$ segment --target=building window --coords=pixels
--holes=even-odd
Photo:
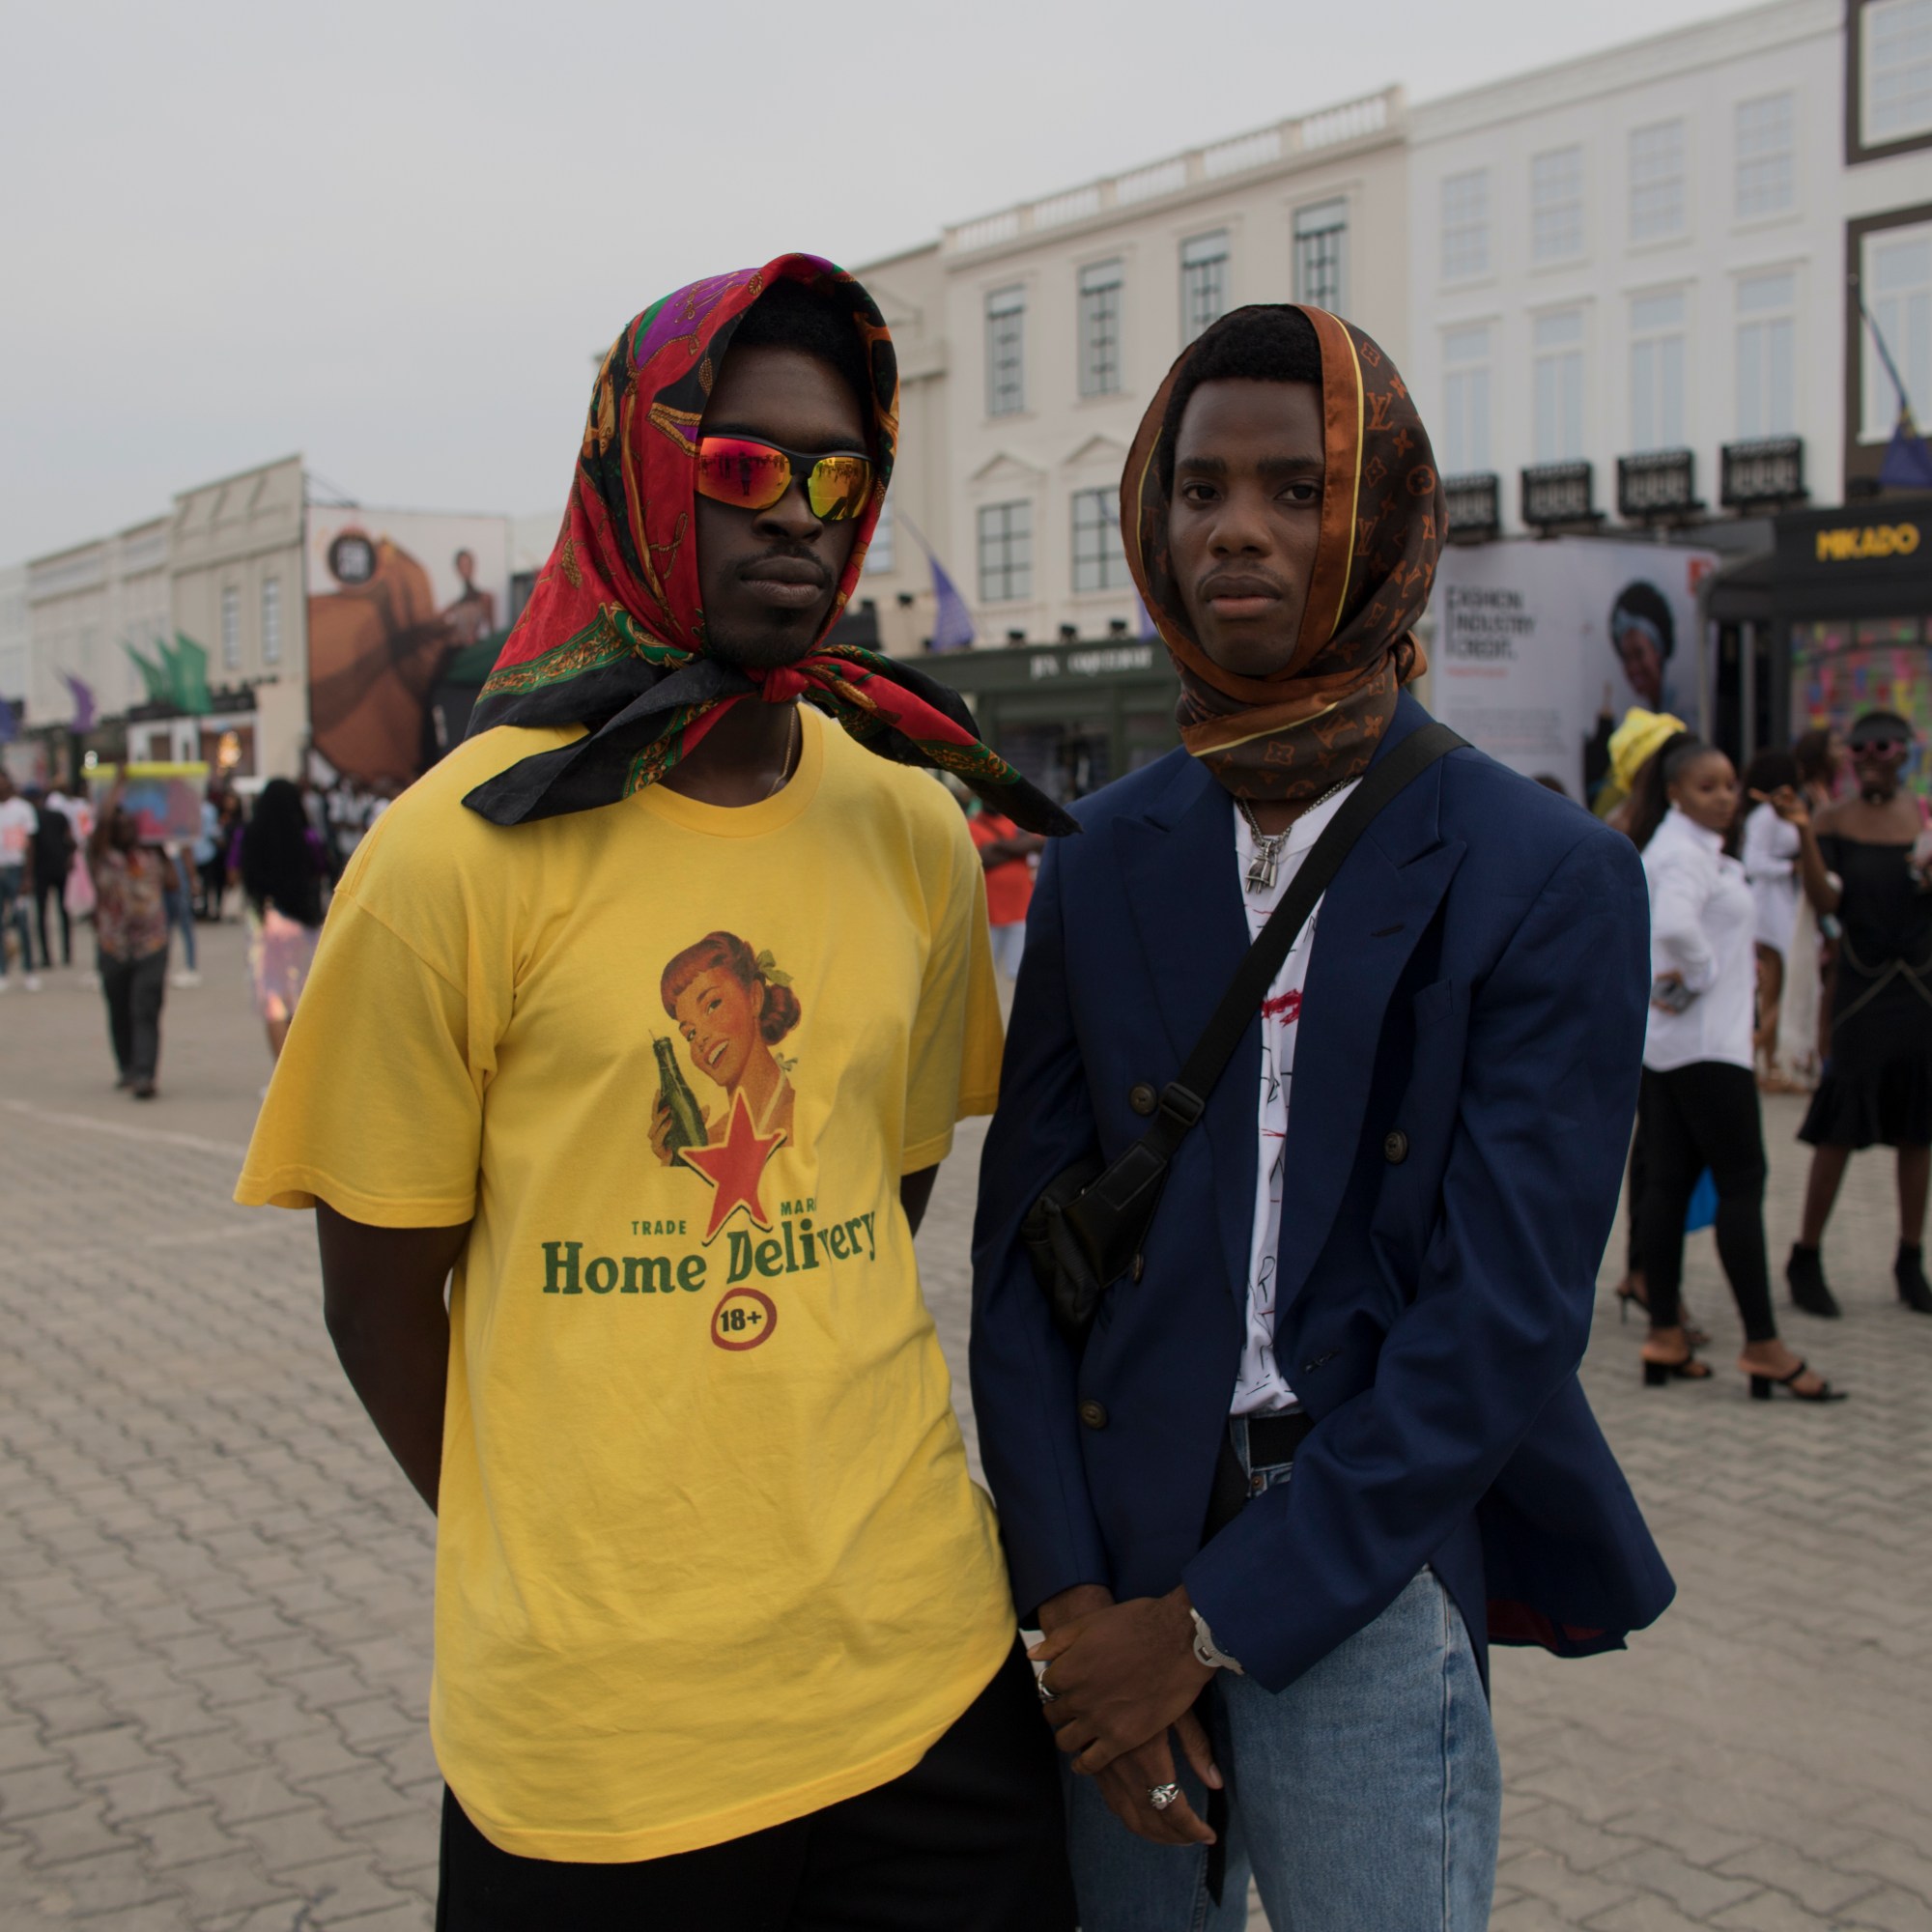
[[[1894,361],[1905,389],[1916,410],[1932,410],[1932,224],[1869,233],[1862,240],[1861,286],[1865,304]],[[1870,441],[1889,439],[1897,418],[1898,397],[1866,330],[1862,347],[1864,377],[1863,437]]]
[[[1443,340],[1445,373],[1442,442],[1436,453],[1442,473],[1456,476],[1491,469],[1490,421],[1491,328],[1486,325],[1446,331]]]
[[[987,414],[994,417],[1015,414],[1024,411],[1024,350],[1025,290],[1016,286],[993,291],[986,297]]]
[[[1441,273],[1443,281],[1460,281],[1486,273],[1490,266],[1489,226],[1489,175],[1484,168],[1446,177],[1441,184]]]
[[[1570,311],[1537,317],[1533,326],[1533,390],[1535,457],[1538,464],[1577,460],[1584,457],[1584,321],[1581,312]]]
[[[1788,92],[1738,103],[1735,120],[1735,213],[1738,220],[1753,220],[1785,212],[1795,206],[1795,100]]]
[[[1181,338],[1183,346],[1193,341],[1228,309],[1229,237],[1224,230],[1183,241],[1180,252]]]
[[[1686,222],[1684,123],[1679,119],[1633,129],[1629,137],[1630,238],[1633,243],[1666,239],[1683,234]]]
[[[1932,132],[1932,0],[1873,0],[1861,11],[1861,146],[1874,147]]]
[[[1686,440],[1685,384],[1687,301],[1682,292],[1637,298],[1631,306],[1631,449],[1634,452],[1682,447]]]
[[[866,574],[886,574],[895,570],[895,531],[893,501],[889,493],[883,503],[867,554],[865,565]]]
[[[236,586],[228,586],[221,590],[219,626],[221,656],[224,668],[231,671],[239,669],[241,665],[240,611],[240,591]]]
[[[983,603],[1022,601],[1032,596],[1032,503],[1023,500],[981,506],[978,513],[980,599]]]
[[[1122,389],[1122,265],[1118,259],[1082,268],[1079,277],[1078,318],[1079,335],[1079,392],[1083,397],[1115,394]]]
[[[1745,278],[1737,286],[1736,382],[1736,436],[1741,440],[1786,436],[1795,433],[1795,337],[1796,277],[1790,271]]]
[[[1347,202],[1340,198],[1297,211],[1293,219],[1293,300],[1340,313],[1345,306],[1346,290]]]
[[[1536,155],[1531,161],[1531,256],[1537,265],[1572,260],[1583,252],[1583,151],[1578,145]]]
[[[278,577],[264,579],[261,589],[261,624],[262,657],[265,664],[278,664],[281,654],[281,588]]]
[[[1084,489],[1072,494],[1073,590],[1077,593],[1124,589],[1131,582],[1119,526],[1118,495],[1105,489]]]

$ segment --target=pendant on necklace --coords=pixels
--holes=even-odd
[[[1246,876],[1247,889],[1252,892],[1271,892],[1276,882],[1278,858],[1284,838],[1271,838],[1257,836],[1255,841],[1255,853]]]

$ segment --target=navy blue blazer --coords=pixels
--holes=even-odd
[[[1079,1359],[1054,1332],[1017,1236],[1022,1216],[1047,1180],[1091,1151],[1112,1157],[1146,1129],[1129,1090],[1175,1078],[1248,946],[1229,797],[1196,760],[1179,752],[1082,802],[1083,836],[1052,845],[1042,865],[1008,1037],[1000,1103],[984,1150],[976,1235],[971,1377],[980,1435],[1021,1614],[1074,1583],[1102,1582],[1122,1597],[1164,1594],[1182,1580],[1219,1643],[1267,1688],[1280,1689],[1380,1613],[1426,1562],[1453,1592],[1484,1662],[1488,1640],[1538,1642],[1567,1655],[1613,1648],[1662,1611],[1674,1588],[1577,1380],[1634,1115],[1649,983],[1648,901],[1635,850],[1584,810],[1465,748],[1434,765],[1387,807],[1345,862],[1322,904],[1300,1013],[1285,1165],[1275,1356],[1314,1422],[1290,1481],[1255,1499],[1205,1548],[1201,1536],[1240,1355],[1258,1154],[1260,1015],[1176,1158],[1137,1280],[1114,1285]],[[1428,721],[1406,695],[1381,752]]]

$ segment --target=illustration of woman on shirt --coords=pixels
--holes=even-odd
[[[724,1091],[724,1105],[717,1119],[704,1115],[709,1144],[722,1140],[740,1094],[744,1096],[753,1127],[761,1134],[781,1133],[793,1138],[794,1091],[785,1066],[772,1050],[800,1022],[801,1003],[768,953],[756,954],[745,940],[727,932],[716,931],[675,955],[663,972],[660,991],[666,1012],[676,1022],[692,1064]],[[661,1094],[654,1112],[649,1138],[658,1158],[668,1164],[675,1157],[668,1143],[672,1123],[671,1108]]]

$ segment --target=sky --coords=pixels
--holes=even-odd
[[[1399,82],[1420,100],[1730,11],[1735,0],[1623,0],[1612,10],[1531,0],[1390,0],[1317,6],[1309,0],[1115,0],[1106,8],[1032,0],[903,0],[860,8],[572,0],[343,0],[305,8],[257,0],[60,0],[0,14],[0,566],[162,514],[177,492],[299,450],[316,475],[368,505],[523,513],[561,507],[597,353],[645,302],[696,276],[803,248],[853,266],[936,237],[940,226]]]

